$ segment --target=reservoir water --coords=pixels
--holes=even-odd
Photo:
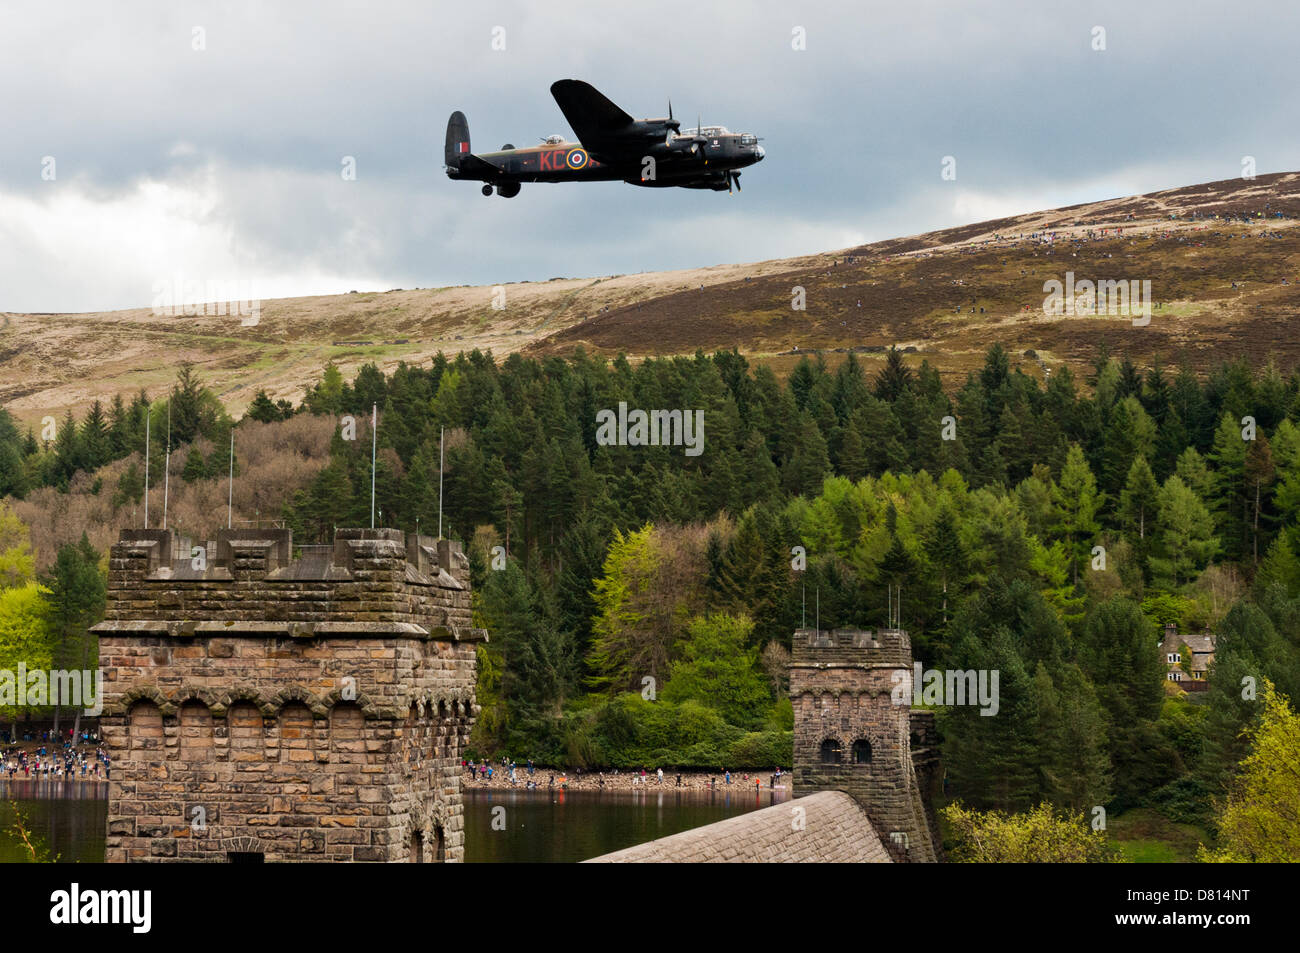
[[[537,862],[575,862],[777,803],[788,797],[788,791],[758,792],[737,787],[710,792],[661,790],[635,792],[471,790],[465,792],[466,861],[473,863]],[[23,862],[30,857],[14,834],[15,808],[26,817],[28,829],[58,862],[100,863],[104,859],[107,782],[72,782],[19,779],[0,782],[0,863]]]

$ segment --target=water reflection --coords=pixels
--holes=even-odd
[[[632,792],[493,790],[478,789],[465,792],[466,861],[471,862],[575,862],[779,803],[788,797],[788,791],[756,791],[721,787],[714,791],[645,790]]]
[[[0,862],[8,863],[30,861],[30,854],[11,832],[16,820],[13,805],[26,817],[30,834],[48,851],[50,858],[62,862],[103,863],[106,831],[108,782],[104,780],[92,781],[26,778],[0,779],[0,826],[6,834],[0,839]]]

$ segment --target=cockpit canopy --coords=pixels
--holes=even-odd
[[[679,134],[685,136],[702,136],[711,138],[715,138],[720,136],[731,135],[730,131],[726,127],[718,125],[711,125],[686,129],[682,129]]]

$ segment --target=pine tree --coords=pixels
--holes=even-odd
[[[1214,444],[1209,456],[1212,467],[1212,495],[1208,497],[1226,553],[1231,558],[1241,558],[1248,552],[1249,516],[1250,501],[1245,474],[1247,443],[1242,436],[1242,426],[1225,412],[1214,435]]]
[[[607,541],[593,516],[584,516],[565,533],[559,548],[559,569],[554,582],[558,625],[564,630],[573,633],[577,657],[585,659],[591,645],[593,621],[598,608],[592,594],[592,583],[601,573]]]
[[[1029,476],[1032,471],[1034,460],[1033,444],[1024,426],[1034,427],[1028,406],[1022,402],[1014,406],[1009,403],[1003,408],[998,425],[994,448],[997,455],[1005,465],[1005,479],[1011,485],[1018,484]]]
[[[1134,458],[1119,497],[1119,523],[1145,575],[1148,571],[1147,562],[1151,549],[1151,541],[1156,528],[1160,490],[1146,457],[1139,455]]]
[[[894,345],[886,353],[885,365],[877,376],[874,389],[876,398],[891,403],[897,401],[902,394],[913,387],[914,379],[912,372],[903,361],[902,354]]]
[[[1149,457],[1155,446],[1155,426],[1135,397],[1125,397],[1114,406],[1104,429],[1099,483],[1102,491],[1112,498],[1120,492],[1134,460],[1138,456]]]
[[[202,433],[206,416],[203,404],[203,388],[191,362],[182,363],[169,398],[171,405],[171,438],[175,444],[189,443]]]
[[[946,627],[948,620],[950,594],[959,595],[968,578],[967,557],[959,536],[957,518],[950,507],[942,506],[926,539],[926,554],[939,576],[942,593],[942,621]]]
[[[1161,491],[1158,503],[1159,513],[1157,521],[1158,536],[1149,561],[1153,574],[1168,585],[1178,586],[1187,581],[1214,558],[1220,548],[1219,538],[1214,534],[1214,522],[1211,514],[1196,494],[1184,484],[1180,477],[1174,475],[1167,480]]]
[[[183,480],[188,483],[201,479],[205,476],[206,470],[204,456],[195,446],[191,446],[187,454],[186,461],[181,474]]]
[[[813,496],[820,492],[823,481],[831,470],[826,443],[819,429],[805,414],[804,423],[794,440],[793,452],[781,470],[782,485],[789,494]]]
[[[131,433],[131,419],[122,395],[119,393],[114,395],[109,414],[108,440],[110,459],[119,459],[129,453],[132,448]]]
[[[1267,437],[1260,433],[1247,450],[1243,471],[1247,494],[1246,502],[1249,509],[1251,549],[1250,553],[1253,564],[1259,565],[1261,543],[1261,516],[1268,504],[1272,485],[1276,474],[1270,446]]]
[[[96,398],[83,421],[81,431],[81,440],[83,449],[85,469],[94,471],[112,459],[108,424],[101,402]]]
[[[662,692],[663,701],[675,703],[694,701],[719,712],[728,723],[749,730],[761,728],[772,698],[758,661],[759,650],[752,633],[753,623],[745,616],[714,613],[689,621],[683,641],[681,658],[670,665],[668,681]]]
[[[1105,718],[1114,772],[1114,791],[1123,804],[1132,804],[1169,779],[1173,772],[1173,751],[1155,728],[1163,697],[1164,666],[1158,653],[1156,629],[1134,601],[1121,597],[1115,597],[1094,607],[1081,630],[1078,647],[1078,663],[1095,688]]]
[[[1073,444],[1070,449],[1058,483],[1055,498],[1057,517],[1057,531],[1069,546],[1074,585],[1078,584],[1079,565],[1091,551],[1093,538],[1100,528],[1096,516],[1101,504],[1094,477],[1078,444]]]
[[[1071,809],[1090,813],[1093,806],[1106,804],[1111,798],[1110,788],[1112,776],[1105,718],[1094,688],[1077,665],[1069,664],[1062,669],[1059,688],[1060,722],[1056,755],[1049,768],[1050,796],[1054,803]]]
[[[777,627],[777,620],[790,589],[790,575],[782,553],[773,544],[769,529],[771,518],[752,507],[741,518],[723,558],[718,579],[718,588],[721,606],[734,614],[744,614],[755,622],[754,635],[760,643],[785,635]]]
[[[47,597],[54,634],[53,660],[57,669],[86,670],[94,667],[97,640],[89,635],[89,627],[103,617],[106,601],[106,582],[98,567],[99,555],[84,532],[79,542],[61,546],[51,567],[40,579],[48,591]],[[55,705],[54,730],[58,730],[61,705]],[[79,725],[81,710],[78,706],[76,718]]]
[[[1255,581],[1256,591],[1264,592],[1274,585],[1281,586],[1288,598],[1295,598],[1300,595],[1300,561],[1290,543],[1287,535],[1283,533],[1275,538],[1259,568]]]
[[[1027,809],[1035,802],[1039,788],[1037,714],[1032,682],[1005,626],[978,635],[954,620],[959,633],[958,668],[999,673],[998,697],[999,705],[997,717],[983,717],[978,706],[966,705],[944,708],[940,722],[944,739],[943,759],[956,796],[976,807],[1010,811]]]
[[[278,409],[268,396],[265,390],[259,390],[250,405],[246,413],[246,417],[265,423],[273,422],[281,418]]]
[[[1187,447],[1179,456],[1174,471],[1188,488],[1203,500],[1209,499],[1213,491],[1213,478],[1203,456],[1193,447]]]

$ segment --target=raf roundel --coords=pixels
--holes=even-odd
[[[586,166],[588,159],[587,153],[581,149],[574,149],[567,154],[566,158],[566,162],[569,167],[573,169],[581,169]]]

